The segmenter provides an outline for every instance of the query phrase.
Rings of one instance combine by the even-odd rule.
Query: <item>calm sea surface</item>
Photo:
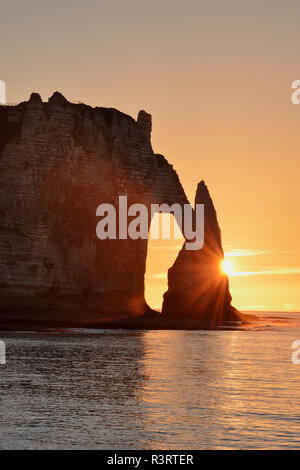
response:
[[[267,320],[246,330],[226,331],[143,331],[109,330],[72,330],[65,332],[0,332],[0,339],[6,342],[6,365],[0,365],[0,448],[5,449],[241,449],[281,448],[300,449],[300,366],[291,362],[292,342],[300,339],[300,314],[290,314],[283,322],[276,313],[277,320]]]

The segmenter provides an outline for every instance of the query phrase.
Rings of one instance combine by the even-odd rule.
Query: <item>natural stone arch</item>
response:
[[[148,239],[145,278],[145,299],[150,308],[161,311],[163,302],[163,294],[167,291],[168,283],[168,271],[181,249],[184,241],[184,237],[181,231],[174,215],[172,212],[155,212],[154,217],[152,217],[149,229],[149,237]],[[181,235],[181,239],[163,239],[161,232],[159,239],[151,239],[151,229],[155,223],[161,228],[161,220],[165,223],[177,228]],[[174,234],[171,228],[171,236]]]

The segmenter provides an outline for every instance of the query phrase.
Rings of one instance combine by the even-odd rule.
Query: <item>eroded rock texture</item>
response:
[[[205,183],[201,181],[198,186],[194,204],[204,204],[204,247],[200,250],[194,251],[186,250],[184,246],[181,250],[174,264],[168,271],[168,290],[164,295],[164,299],[162,311],[162,320],[164,324],[179,328],[214,328],[229,322],[241,320],[239,312],[231,304],[231,296],[229,290],[228,277],[222,274],[220,266],[224,256],[221,240],[221,234],[214,206]]]
[[[150,143],[151,125],[151,116],[140,110],[137,121],[114,109],[94,108],[81,104],[72,104],[57,92],[44,104],[38,94],[32,94],[29,101],[18,105],[0,108],[0,314],[2,318],[31,318],[61,320],[93,320],[140,315],[146,312],[148,308],[144,299],[144,278],[147,244],[147,240],[98,240],[95,230],[97,224],[96,209],[103,202],[117,204],[119,195],[128,195],[128,203],[188,203],[176,173],[163,156],[154,154]]]
[[[204,202],[206,207],[205,249],[200,252],[182,251],[169,273],[169,289],[165,297],[162,316],[158,316],[147,306],[144,296],[144,280],[147,246],[147,240],[99,240],[96,236],[96,209],[102,202],[117,205],[119,195],[128,195],[128,204],[143,203],[150,209],[150,204],[188,204],[186,196],[175,171],[162,155],[154,154],[151,145],[151,116],[140,110],[137,120],[114,109],[98,108],[69,102],[57,92],[44,104],[38,94],[32,94],[29,101],[15,106],[0,106],[0,323],[44,325],[54,326],[117,321],[130,321],[132,326],[169,327],[178,326],[189,327],[188,322],[195,319],[198,327],[202,321],[219,324],[220,318],[235,318],[235,310],[231,307],[227,278],[221,278],[218,263],[223,255],[218,224],[212,202],[203,183],[198,188],[196,202]]]

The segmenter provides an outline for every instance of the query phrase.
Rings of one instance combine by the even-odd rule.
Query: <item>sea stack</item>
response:
[[[185,244],[179,253],[175,262],[168,272],[168,290],[164,295],[164,299],[162,311],[162,323],[166,325],[172,325],[177,328],[214,328],[240,321],[241,317],[239,313],[231,304],[232,299],[229,290],[228,276],[221,271],[221,263],[224,257],[221,239],[221,232],[218,224],[216,212],[206,184],[202,180],[198,185],[194,204],[204,204],[204,244],[202,249],[194,251],[186,249]]]

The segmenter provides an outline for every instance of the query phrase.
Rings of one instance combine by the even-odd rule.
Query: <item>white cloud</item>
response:
[[[261,250],[257,250],[239,249],[234,249],[230,251],[224,253],[225,255],[225,257],[235,257],[254,256],[263,255],[272,253],[271,251]]]
[[[158,273],[154,274],[148,275],[147,274],[146,279],[167,279],[167,273]]]
[[[281,275],[296,274],[300,274],[300,267],[284,267],[280,268],[276,268],[266,269],[254,271],[241,271],[231,272],[230,277],[244,276],[265,275]]]

